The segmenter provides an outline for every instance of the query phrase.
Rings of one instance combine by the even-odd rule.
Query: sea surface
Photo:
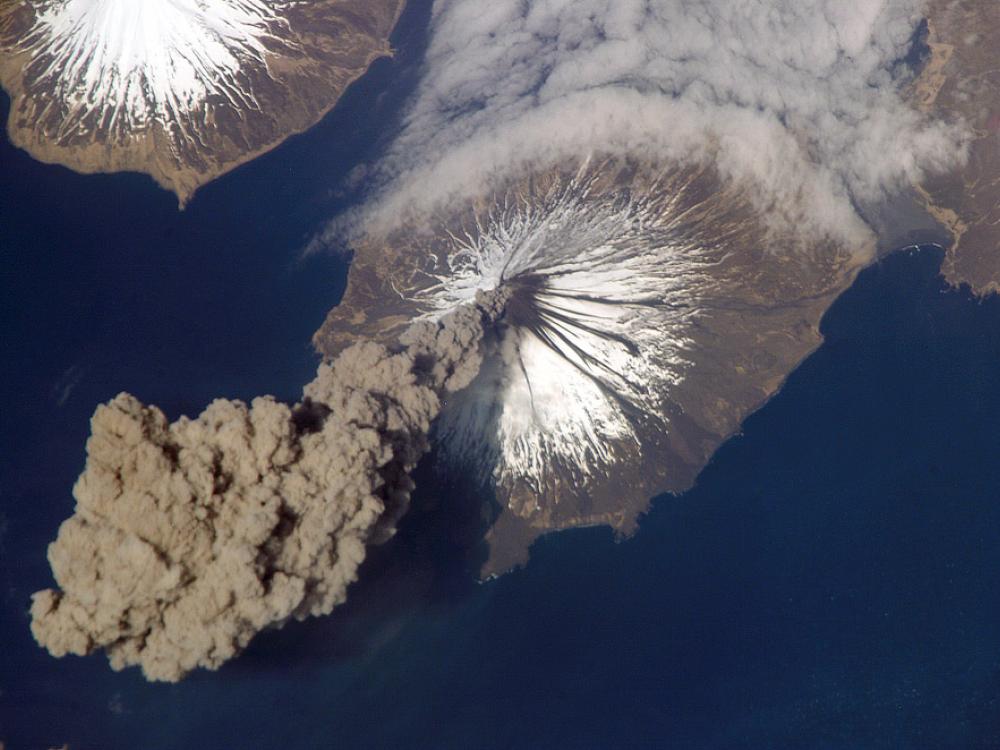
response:
[[[1000,745],[1000,302],[945,288],[938,276],[940,250],[901,252],[863,273],[822,322],[827,341],[717,455],[691,492],[656,499],[633,539],[617,542],[605,528],[563,533],[540,540],[527,567],[482,585],[472,576],[467,523],[454,520],[469,503],[425,479],[397,539],[370,555],[348,604],[334,615],[263,634],[244,656],[215,673],[198,672],[180,685],[148,685],[136,670],[113,674],[102,655],[54,660],[35,645],[28,629],[29,594],[52,583],[44,549],[72,508],[71,488],[82,466],[93,406],[126,389],[171,415],[196,414],[214,397],[297,396],[317,364],[308,339],[345,288],[347,260],[331,255],[301,259],[300,251],[324,218],[351,202],[336,180],[376,155],[395,126],[423,41],[428,3],[413,4],[396,39],[401,55],[376,67],[317,128],[204,189],[182,214],[172,197],[138,175],[84,177],[36,162],[0,142],[0,734],[8,750],[69,746],[74,750],[308,750],[323,748],[569,748],[986,750]]]

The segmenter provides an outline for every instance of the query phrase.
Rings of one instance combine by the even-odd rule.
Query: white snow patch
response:
[[[94,127],[124,133],[146,128],[151,122],[174,123],[183,130],[186,116],[215,96],[243,110],[257,107],[252,91],[243,77],[248,60],[266,66],[267,41],[281,24],[280,3],[250,0],[58,0],[45,5],[20,47],[45,66],[41,78],[56,91],[56,99],[66,110],[59,135],[86,134]]]
[[[469,232],[451,238],[451,248],[443,268],[419,299],[432,319],[475,297],[476,290],[507,286],[512,292],[496,353],[487,360],[476,384],[450,399],[437,426],[447,460],[474,462],[481,480],[509,484],[520,480],[540,492],[559,466],[573,469],[584,483],[604,473],[617,459],[612,446],[625,443],[633,453],[641,451],[638,424],[651,421],[664,431],[670,429],[663,414],[663,401],[686,374],[690,324],[699,315],[698,298],[709,286],[708,266],[719,256],[693,236],[681,205],[684,191],[655,186],[643,194],[594,192],[593,179],[580,175],[544,199],[503,200]]]

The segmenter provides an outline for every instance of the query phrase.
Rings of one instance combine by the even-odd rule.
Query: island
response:
[[[309,129],[336,104],[350,84],[364,74],[375,59],[393,54],[388,39],[404,8],[405,0],[319,0],[310,3],[254,0],[217,0],[210,4],[186,0],[14,0],[0,8],[0,84],[12,98],[7,131],[12,142],[43,162],[60,164],[82,173],[132,171],[145,173],[176,196],[182,208],[200,186],[276,147],[290,136]]]
[[[452,487],[465,483],[470,502],[483,502],[482,515],[490,520],[483,577],[494,576],[526,561],[531,543],[542,534],[575,526],[608,525],[621,535],[630,535],[655,494],[687,490],[717,448],[737,431],[745,418],[775,394],[791,371],[823,341],[818,326],[826,310],[875,255],[874,240],[852,248],[831,240],[811,241],[771,226],[752,203],[753,186],[724,179],[711,164],[654,163],[639,156],[610,156],[544,166],[511,180],[499,190],[472,196],[417,226],[403,225],[387,236],[369,235],[357,247],[345,296],[314,337],[320,353],[333,358],[360,337],[390,343],[414,320],[434,320],[468,301],[477,289],[504,289],[508,302],[487,343],[479,376],[467,389],[450,397],[435,428],[436,463]]]

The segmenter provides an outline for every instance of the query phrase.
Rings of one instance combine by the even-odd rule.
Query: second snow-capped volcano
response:
[[[192,111],[214,96],[248,108],[256,107],[250,87],[243,84],[247,68],[266,64],[267,44],[280,40],[286,27],[270,5],[259,0],[221,0],[209,6],[195,0],[68,0],[42,7],[22,46],[33,58],[46,63],[42,75],[50,79],[53,92],[63,103],[66,111],[58,135],[87,130],[89,119],[97,129],[106,129],[122,140],[157,119],[176,121],[183,128]]]
[[[387,38],[401,10],[403,0],[323,0],[311,3],[294,0],[54,0],[16,0],[0,11],[0,80],[14,99],[9,126],[12,139],[42,160],[59,162],[81,171],[146,171],[185,201],[198,186],[314,123],[375,58],[389,53]]]

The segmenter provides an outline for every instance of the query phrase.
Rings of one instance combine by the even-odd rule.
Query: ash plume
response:
[[[343,601],[369,545],[390,538],[414,486],[408,475],[427,448],[427,434],[446,394],[467,386],[479,371],[484,321],[500,314],[502,294],[482,295],[436,322],[416,322],[402,335],[396,351],[370,341],[358,342],[321,367],[299,403],[291,407],[264,396],[248,406],[238,401],[216,400],[197,418],[169,422],[162,412],[125,393],[96,409],[85,469],[75,487],[76,513],[63,524],[48,554],[58,588],[35,593],[31,610],[34,638],[55,656],[106,651],[114,670],[138,664],[149,680],[177,681],[197,667],[215,669],[238,654],[260,630],[328,612]]]

